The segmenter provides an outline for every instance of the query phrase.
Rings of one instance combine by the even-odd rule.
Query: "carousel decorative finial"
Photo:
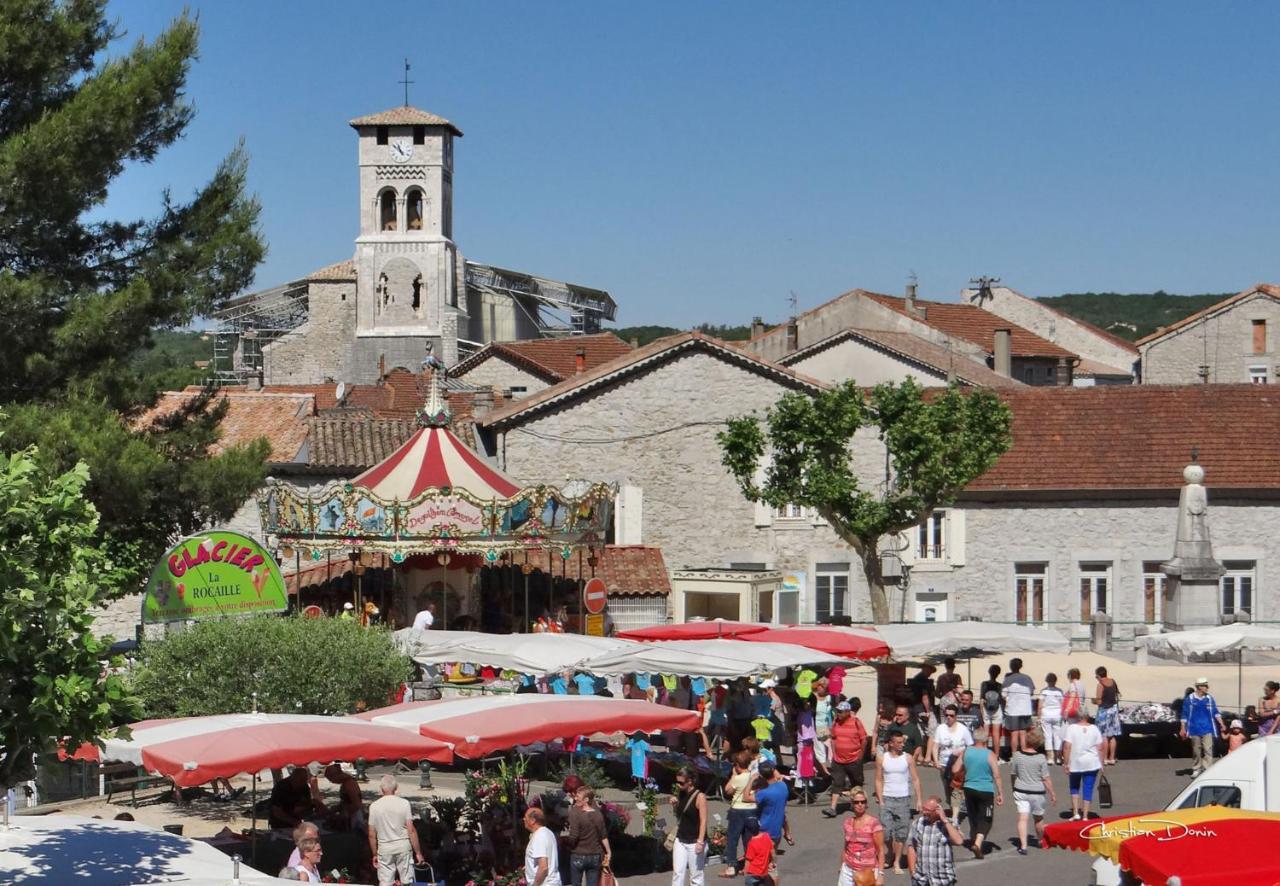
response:
[[[423,372],[430,372],[428,395],[425,405],[418,411],[418,423],[425,427],[447,427],[451,422],[451,417],[446,400],[442,392],[441,377],[447,378],[447,368],[441,359],[433,354],[433,344],[429,341],[426,345],[427,356],[422,362]]]

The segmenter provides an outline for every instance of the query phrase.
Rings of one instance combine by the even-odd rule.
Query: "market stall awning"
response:
[[[0,831],[0,882],[14,886],[65,886],[76,883],[109,886],[193,881],[231,883],[235,865],[229,855],[203,842],[173,834],[139,822],[103,820],[73,815],[52,814],[13,817],[8,830]],[[274,884],[287,882],[256,871],[243,862],[239,869],[239,879],[246,884]]]
[[[1280,629],[1245,623],[1225,625],[1146,635],[1135,639],[1152,651],[1170,652],[1180,655],[1214,654],[1239,650],[1273,651],[1280,649]]]
[[[618,636],[626,639],[638,641],[658,641],[733,638],[766,631],[770,626],[763,624],[742,622],[719,619],[712,620],[656,625],[619,632]]]
[[[1243,821],[1280,823],[1280,813],[1268,813],[1217,806],[1205,806],[1184,809],[1156,811],[1084,821],[1062,822],[1048,825],[1045,830],[1045,842],[1047,846],[1087,852],[1123,866],[1121,855],[1122,848],[1128,841],[1143,835],[1167,836],[1171,834],[1190,834],[1191,830],[1212,829],[1228,821]],[[1201,842],[1201,850],[1212,857],[1214,853],[1208,851],[1211,845],[1223,845]],[[1195,838],[1187,836],[1193,842],[1200,842]]]
[[[400,631],[395,635],[402,648],[407,648],[411,657],[420,664],[431,665],[453,662],[461,662],[530,674],[550,674],[574,668],[585,660],[609,653],[620,653],[640,645],[630,641],[577,634],[549,633],[509,634],[490,634],[478,632]]]
[[[710,640],[680,640],[655,643],[635,644],[634,648],[600,656],[580,663],[578,669],[597,675],[610,675],[637,672],[726,679],[756,675],[788,667],[797,667],[808,664],[852,664],[856,662],[788,644],[746,643],[739,640],[714,639]]]
[[[1269,884],[1280,883],[1280,859],[1275,851],[1280,842],[1280,820],[1262,813],[1253,813],[1246,817],[1214,820],[1184,830],[1176,827],[1151,835],[1132,837],[1121,844],[1119,854],[1120,867],[1142,883],[1187,886],[1235,886],[1246,883]],[[1214,851],[1220,847],[1229,847],[1229,851]]]
[[[741,639],[754,643],[760,642],[793,644],[817,651],[846,658],[861,660],[879,659],[890,655],[890,649],[883,639],[872,629],[863,630],[836,626],[792,626],[783,628],[776,628],[744,635]]]
[[[131,725],[131,739],[106,738],[103,750],[87,744],[75,753],[75,758],[133,763],[157,775],[169,777],[181,788],[203,784],[213,779],[292,765],[340,761],[398,759],[450,762],[453,756],[447,745],[396,729],[375,725],[359,718],[280,714],[231,714],[200,717],[145,721]]]
[[[1069,639],[1053,630],[1024,625],[973,621],[903,624],[877,625],[874,630],[887,643],[892,658],[898,660],[940,659],[946,657],[974,657],[987,654],[1023,652],[1048,652],[1064,654],[1070,650]]]
[[[658,705],[651,702],[591,696],[519,694],[409,703],[372,711],[360,716],[373,723],[413,730],[425,737],[450,744],[459,757],[474,759],[536,742],[567,740],[583,735],[637,731],[650,732],[667,729],[696,730],[702,724],[699,712]]]

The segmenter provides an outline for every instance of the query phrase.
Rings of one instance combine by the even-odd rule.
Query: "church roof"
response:
[[[1012,445],[992,469],[966,487],[969,495],[1072,491],[1083,494],[1127,490],[1177,490],[1182,484],[1182,471],[1197,448],[1209,489],[1280,490],[1280,450],[1267,442],[1280,439],[1280,396],[1271,385],[1108,385],[1088,387],[1024,387],[1001,389],[995,393],[1012,409]]]
[[[922,338],[914,333],[848,328],[806,347],[791,353],[778,361],[781,365],[790,366],[808,357],[848,340],[854,340],[902,360],[945,375],[952,372],[962,383],[991,387],[1021,386],[1021,382],[998,373],[964,354],[956,353]]]
[[[685,351],[694,350],[711,353],[758,373],[772,378],[789,387],[814,392],[828,388],[824,382],[769,361],[711,336],[695,331],[690,331],[658,339],[643,347],[632,349],[611,361],[570,377],[559,383],[490,412],[479,419],[480,424],[491,427],[504,423],[517,416],[550,408],[562,401],[578,397],[645,368],[676,357]]]
[[[356,269],[354,260],[348,259],[316,270],[303,277],[300,282],[337,282],[356,281]]]
[[[352,127],[412,125],[437,126],[446,127],[459,136],[464,135],[455,125],[448,120],[430,112],[404,105],[373,114],[355,118],[348,122]]]

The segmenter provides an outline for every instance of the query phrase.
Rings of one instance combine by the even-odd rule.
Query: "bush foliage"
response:
[[[375,708],[386,704],[399,685],[412,676],[412,661],[396,649],[387,630],[360,627],[357,622],[337,619],[259,617],[203,622],[160,640],[146,641],[131,681],[148,718],[206,715],[252,711],[256,691],[258,711],[277,713],[326,714],[352,713],[360,707]]]

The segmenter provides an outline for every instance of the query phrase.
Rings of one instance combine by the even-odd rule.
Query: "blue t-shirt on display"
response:
[[[647,673],[635,673],[635,684],[638,689],[643,690],[648,690],[650,686],[650,675]]]
[[[549,684],[553,693],[556,694],[568,694],[567,685],[563,677],[557,676]]]
[[[574,681],[577,685],[579,695],[595,695],[596,680],[593,676],[585,674],[579,674],[574,677]]]
[[[752,696],[752,701],[755,713],[759,717],[769,717],[771,714],[771,698],[769,694],[765,693],[760,693]]]
[[[704,678],[696,677],[691,680],[691,691],[696,696],[704,695],[706,691],[706,682]]]
[[[624,746],[630,750],[632,777],[643,779],[647,777],[647,753],[650,748],[649,743],[642,739],[629,739]]]
[[[768,833],[776,843],[780,839],[785,815],[785,807],[789,792],[785,781],[776,781],[755,792],[757,807],[757,815],[761,831]]]

